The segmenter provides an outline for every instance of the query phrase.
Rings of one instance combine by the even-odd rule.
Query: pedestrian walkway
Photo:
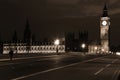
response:
[[[41,58],[50,57],[57,56],[59,55],[51,54],[47,54],[43,55],[45,54],[41,54],[37,53],[39,54],[35,54],[29,53],[31,54],[14,54],[13,59],[13,60],[17,60],[30,59],[37,58]],[[4,54],[6,55],[1,55],[0,57],[0,61],[9,61],[10,59],[10,58],[9,54]]]

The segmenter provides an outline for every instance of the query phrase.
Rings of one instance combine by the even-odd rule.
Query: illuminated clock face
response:
[[[107,24],[107,21],[103,21],[102,24],[104,26],[108,25]]]

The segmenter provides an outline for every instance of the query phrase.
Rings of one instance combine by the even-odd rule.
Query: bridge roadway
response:
[[[24,57],[14,58],[13,61],[9,61],[8,59],[0,59],[0,79],[3,80],[119,80],[118,78],[120,71],[120,58],[119,56],[111,55],[104,56],[92,55],[54,55],[38,56],[39,55],[32,57]]]

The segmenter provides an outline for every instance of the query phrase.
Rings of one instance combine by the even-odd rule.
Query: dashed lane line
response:
[[[93,74],[96,75],[97,75],[105,69],[103,68],[102,68],[95,73]]]
[[[98,71],[93,74],[96,75],[97,75],[102,72],[102,71],[110,66],[111,66],[111,64],[107,64],[104,68],[99,69]],[[116,59],[111,62],[114,63],[119,59]]]
[[[113,72],[112,80],[117,80],[118,76],[117,77],[119,70],[117,70],[119,69],[115,70],[114,74]]]
[[[110,64],[108,64],[104,67],[107,68],[112,65]]]

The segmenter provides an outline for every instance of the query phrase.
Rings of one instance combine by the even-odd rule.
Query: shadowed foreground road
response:
[[[101,57],[96,56],[92,56],[76,55],[50,55],[52,56],[40,57],[33,58],[27,59],[22,59],[11,61],[2,61],[0,65],[0,79],[3,80],[117,80],[117,78],[119,74],[119,69],[120,65],[119,56],[111,56],[113,55],[105,56],[99,56]]]

